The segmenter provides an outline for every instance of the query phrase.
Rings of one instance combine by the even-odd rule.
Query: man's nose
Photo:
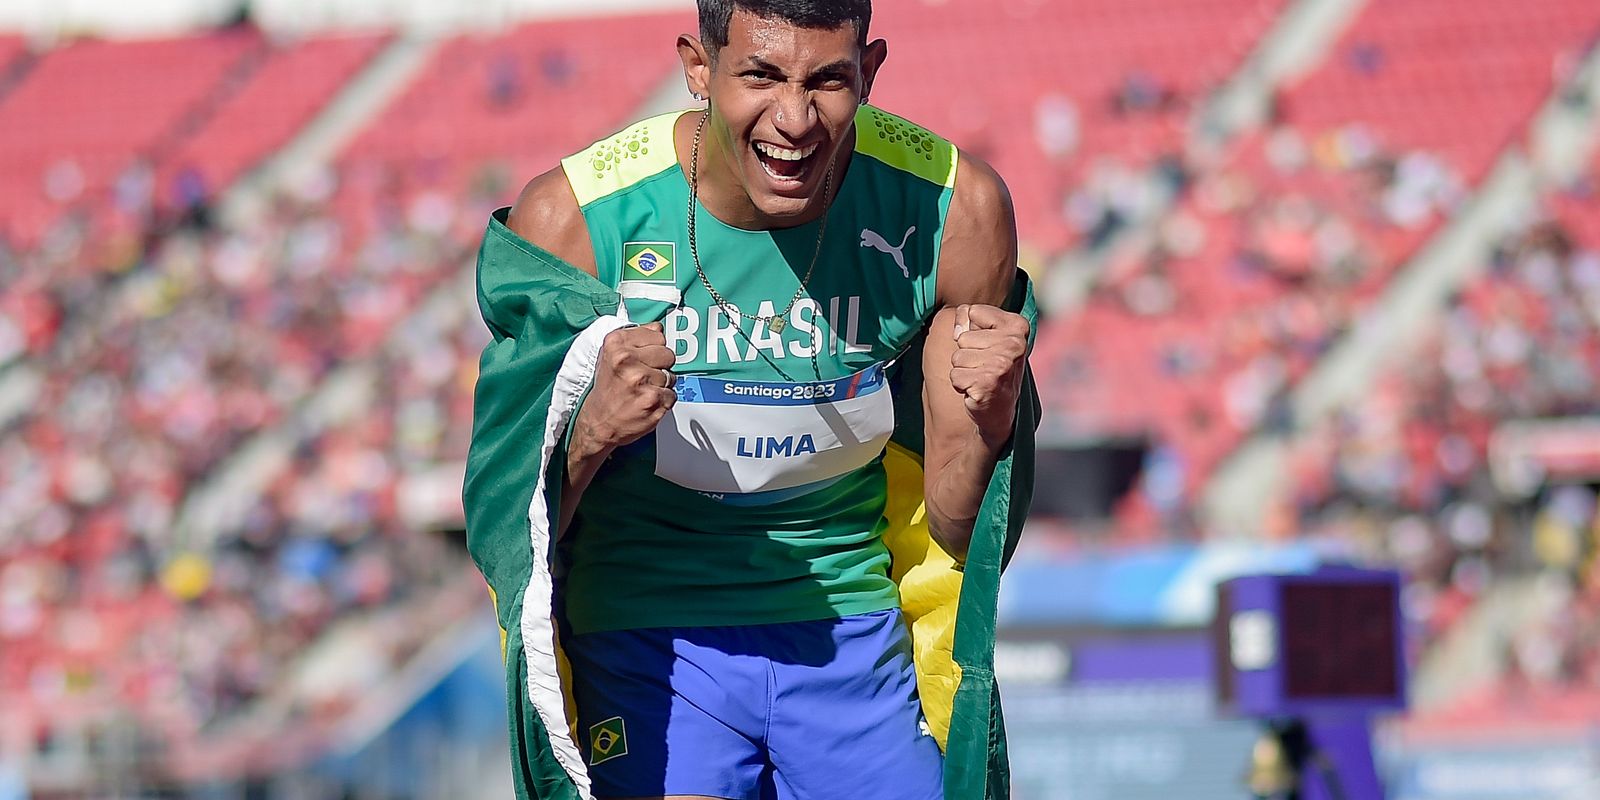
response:
[[[815,121],[815,106],[811,101],[810,92],[797,88],[792,88],[781,93],[776,105],[774,116],[775,127],[780,133],[793,140],[801,139],[811,128]]]

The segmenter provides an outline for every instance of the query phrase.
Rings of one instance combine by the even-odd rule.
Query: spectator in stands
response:
[[[1370,42],[1357,41],[1351,44],[1344,54],[1344,63],[1351,69],[1359,74],[1368,77],[1376,76],[1381,72],[1386,62],[1386,53],[1380,45]]]
[[[212,198],[203,173],[194,165],[187,165],[179,170],[173,180],[172,189],[172,201],[179,226],[201,231],[209,230],[212,225]]]
[[[557,86],[567,85],[575,76],[575,67],[572,57],[565,50],[558,48],[544,50],[539,59],[542,78],[548,83]]]
[[[1144,174],[1140,171],[1110,160],[1098,160],[1090,167],[1088,178],[1066,197],[1064,212],[1067,220],[1080,234],[1089,249],[1096,250],[1105,246],[1131,221],[1144,217],[1155,204]]]
[[[76,161],[70,158],[62,158],[55,161],[45,172],[43,189],[45,197],[58,204],[65,205],[77,199],[85,188],[85,179],[83,171]]]
[[[1174,110],[1179,106],[1180,99],[1176,91],[1160,82],[1152,75],[1142,70],[1135,69],[1126,73],[1111,100],[1111,109],[1117,116],[1130,116],[1147,113],[1163,113]]]
[[[115,181],[113,190],[115,205],[118,212],[130,219],[142,223],[147,222],[153,210],[155,194],[155,178],[154,171],[148,161],[142,158],[138,158],[121,172]]]
[[[1070,98],[1058,93],[1049,93],[1041,96],[1035,103],[1034,116],[1035,139],[1040,151],[1053,161],[1064,161],[1076,151],[1080,137],[1079,116],[1075,105]]]
[[[514,53],[501,52],[488,64],[487,81],[487,94],[492,106],[503,109],[514,106],[522,96],[521,65]]]

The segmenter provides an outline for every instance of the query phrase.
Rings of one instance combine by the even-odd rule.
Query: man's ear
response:
[[[683,34],[677,39],[677,50],[683,66],[687,87],[690,93],[700,97],[709,97],[709,84],[711,76],[711,57],[701,41],[691,35]]]
[[[861,96],[863,100],[870,96],[878,72],[886,58],[888,49],[886,41],[880,38],[868,43],[863,51],[862,58],[862,85]]]

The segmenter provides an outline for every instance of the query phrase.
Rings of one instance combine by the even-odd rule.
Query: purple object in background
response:
[[[1266,717],[1302,717],[1330,713],[1370,714],[1405,708],[1407,676],[1399,601],[1400,577],[1396,571],[1325,566],[1308,575],[1259,575],[1233,579],[1220,586],[1213,632],[1216,650],[1219,708],[1243,716]]]
[[[1213,677],[1212,649],[1206,635],[1198,633],[1176,633],[1145,638],[1098,637],[1079,640],[1072,648],[1071,683],[1147,681],[1177,681],[1209,683]]]
[[[1380,800],[1386,795],[1376,772],[1370,730],[1371,720],[1366,714],[1335,717],[1306,719],[1306,725],[1316,756],[1303,773],[1302,800]],[[1326,768],[1318,769],[1318,759],[1330,766],[1338,780],[1337,791],[1327,783]]]

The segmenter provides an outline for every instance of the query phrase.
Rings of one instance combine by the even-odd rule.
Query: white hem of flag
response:
[[[674,304],[678,304],[682,299],[682,292],[673,283],[632,280],[624,280],[619,282],[618,290],[621,297],[625,299],[641,299]]]
[[[553,585],[548,563],[551,537],[546,480],[551,457],[581,399],[594,378],[602,342],[609,333],[628,324],[624,317],[606,316],[598,319],[578,335],[564,358],[555,379],[553,394],[544,427],[537,476],[528,514],[532,563],[530,578],[523,594],[520,627],[527,672],[527,694],[545,727],[554,756],[574,782],[581,798],[591,800],[590,780],[578,746],[567,733],[572,730],[557,669],[554,626],[552,618]]]

